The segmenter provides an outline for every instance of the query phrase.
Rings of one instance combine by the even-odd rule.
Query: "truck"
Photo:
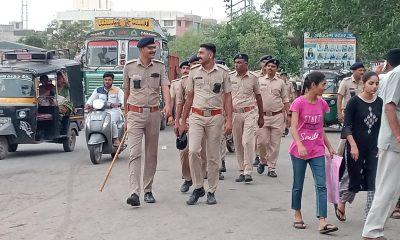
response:
[[[85,93],[86,97],[90,95],[97,87],[102,86],[103,81],[102,77],[105,72],[111,72],[115,75],[114,85],[123,88],[123,68],[127,61],[138,58],[139,56],[139,50],[136,45],[142,37],[151,36],[155,38],[158,47],[156,51],[156,59],[162,61],[166,64],[170,80],[177,78],[177,73],[176,68],[179,64],[179,58],[169,55],[167,38],[158,22],[152,18],[106,18],[100,17],[94,19],[94,31],[87,34],[84,48],[82,53],[81,60],[83,64],[83,74]],[[165,128],[166,121],[164,117],[161,124],[161,129]],[[160,108],[164,105],[160,91]]]

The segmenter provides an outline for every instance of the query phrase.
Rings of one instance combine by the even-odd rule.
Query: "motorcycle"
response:
[[[101,160],[103,154],[111,154],[111,157],[114,157],[116,153],[118,147],[113,145],[113,132],[111,114],[104,110],[110,108],[110,104],[101,99],[97,99],[93,101],[93,109],[88,115],[86,121],[86,125],[85,129],[87,145],[89,150],[90,155],[90,159],[93,164],[99,164]],[[124,133],[124,125],[125,119],[122,113],[117,125],[118,136],[121,140]],[[125,144],[121,149],[122,152],[125,148]]]

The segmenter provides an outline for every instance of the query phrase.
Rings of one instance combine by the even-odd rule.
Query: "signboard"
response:
[[[162,37],[159,33],[145,30],[136,29],[118,28],[114,28],[112,29],[108,29],[100,30],[92,32],[87,35],[88,38],[110,38],[115,39],[120,38],[124,39],[128,38],[140,38],[144,36]]]
[[[309,68],[315,66],[327,64],[336,65],[340,65],[344,68],[349,68],[356,60],[356,37],[351,33],[338,33],[322,34],[318,34],[304,33],[304,68]]]
[[[94,25],[94,29],[95,31],[113,28],[132,28],[150,31],[154,31],[154,20],[150,18],[95,18]]]

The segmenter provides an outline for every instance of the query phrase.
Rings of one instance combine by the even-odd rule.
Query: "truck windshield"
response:
[[[32,76],[28,74],[3,73],[0,73],[0,97],[3,98],[12,98],[29,97],[33,97],[34,95],[34,86],[32,78]]]
[[[101,66],[116,66],[118,61],[118,42],[116,41],[91,41],[88,43],[87,54],[87,65],[90,66],[96,67]]]
[[[139,56],[139,50],[137,46],[138,41],[136,40],[131,40],[129,43],[128,56],[128,60],[137,59]],[[159,42],[157,42],[157,46],[158,46],[156,50],[155,59],[160,59],[161,57],[161,49],[159,47]]]

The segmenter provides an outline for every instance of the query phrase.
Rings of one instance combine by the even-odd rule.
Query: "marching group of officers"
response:
[[[230,72],[225,65],[216,63],[216,46],[210,43],[200,45],[197,55],[179,65],[182,77],[169,83],[164,64],[154,59],[156,47],[154,37],[141,38],[137,45],[140,51],[139,58],[128,62],[124,68],[124,101],[128,136],[130,184],[131,195],[126,202],[133,206],[140,206],[141,180],[143,185],[145,203],[152,203],[156,201],[152,192],[152,186],[157,164],[157,154],[161,114],[159,110],[159,93],[161,88],[165,102],[164,113],[174,127],[177,138],[177,147],[180,151],[183,183],[180,191],[187,192],[192,185],[193,191],[186,203],[190,205],[196,204],[199,199],[207,194],[207,204],[216,204],[215,192],[221,175],[220,168],[225,148],[223,141],[226,135],[233,135],[239,169],[239,175],[235,182],[252,182],[253,160],[256,152],[258,156],[257,172],[261,174],[267,169],[267,176],[277,177],[276,168],[282,134],[287,127],[286,123],[289,115],[289,104],[295,97],[295,91],[285,75],[277,75],[280,61],[269,56],[263,56],[260,60],[261,69],[258,73],[249,71],[247,54],[239,54],[234,57],[235,71]],[[142,159],[142,141],[144,135],[145,145],[144,156]],[[208,182],[207,192],[204,187],[205,178]],[[142,162],[144,166],[143,179],[141,175]]]

